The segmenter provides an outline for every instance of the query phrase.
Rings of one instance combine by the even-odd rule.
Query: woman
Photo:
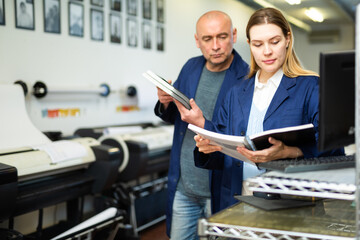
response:
[[[250,135],[267,130],[284,127],[294,126],[311,123],[315,126],[317,140],[318,134],[318,75],[313,72],[303,69],[293,49],[293,34],[289,24],[280,11],[273,8],[263,8],[255,12],[250,18],[246,30],[247,41],[250,47],[251,57],[250,71],[248,77],[239,84],[233,87],[227,96],[216,121],[212,122],[205,120],[204,128],[209,130],[232,135]],[[194,153],[196,166],[214,170],[212,176],[212,195],[213,213],[229,206],[236,202],[233,196],[242,193],[242,180],[255,176],[266,170],[261,170],[254,166],[232,158],[219,152],[221,147],[210,145],[208,140],[195,135],[197,148]],[[337,155],[344,154],[343,149],[336,150],[330,153],[318,153],[316,144],[309,146],[288,146],[273,138],[269,138],[272,147],[259,151],[253,151],[238,146],[237,151],[255,163],[271,161],[277,159],[303,157],[308,158],[323,155]]]

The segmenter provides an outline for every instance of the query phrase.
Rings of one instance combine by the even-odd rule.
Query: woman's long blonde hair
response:
[[[274,24],[280,27],[285,37],[289,36],[290,41],[287,49],[286,54],[285,60],[283,66],[283,70],[284,74],[288,77],[296,77],[300,75],[307,75],[318,76],[318,74],[312,71],[304,69],[296,55],[295,51],[293,48],[293,34],[290,25],[283,15],[279,10],[272,8],[262,8],[253,13],[248,22],[246,29],[246,35],[249,42],[251,41],[249,32],[251,28],[255,25],[266,24]],[[253,76],[260,68],[257,64],[251,52],[251,59],[250,70],[248,76],[249,78]]]

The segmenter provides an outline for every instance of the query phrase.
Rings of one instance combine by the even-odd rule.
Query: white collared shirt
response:
[[[253,102],[257,108],[261,111],[267,108],[268,108],[277,89],[280,84],[283,74],[282,68],[281,68],[269,79],[268,80],[266,84],[264,84],[259,82],[258,76],[260,72],[259,71],[256,73],[255,80],[255,85],[253,98]]]

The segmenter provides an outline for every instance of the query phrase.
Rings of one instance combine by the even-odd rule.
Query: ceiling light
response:
[[[291,5],[297,5],[301,3],[301,0],[286,0],[286,2],[287,2]]]
[[[305,14],[312,20],[315,22],[323,22],[324,19],[323,16],[317,9],[314,8],[310,8],[305,10]]]

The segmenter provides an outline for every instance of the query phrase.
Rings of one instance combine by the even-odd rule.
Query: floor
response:
[[[166,226],[165,221],[163,221],[159,223],[146,229],[141,232],[140,233],[140,240],[169,240],[169,239],[166,234]]]

